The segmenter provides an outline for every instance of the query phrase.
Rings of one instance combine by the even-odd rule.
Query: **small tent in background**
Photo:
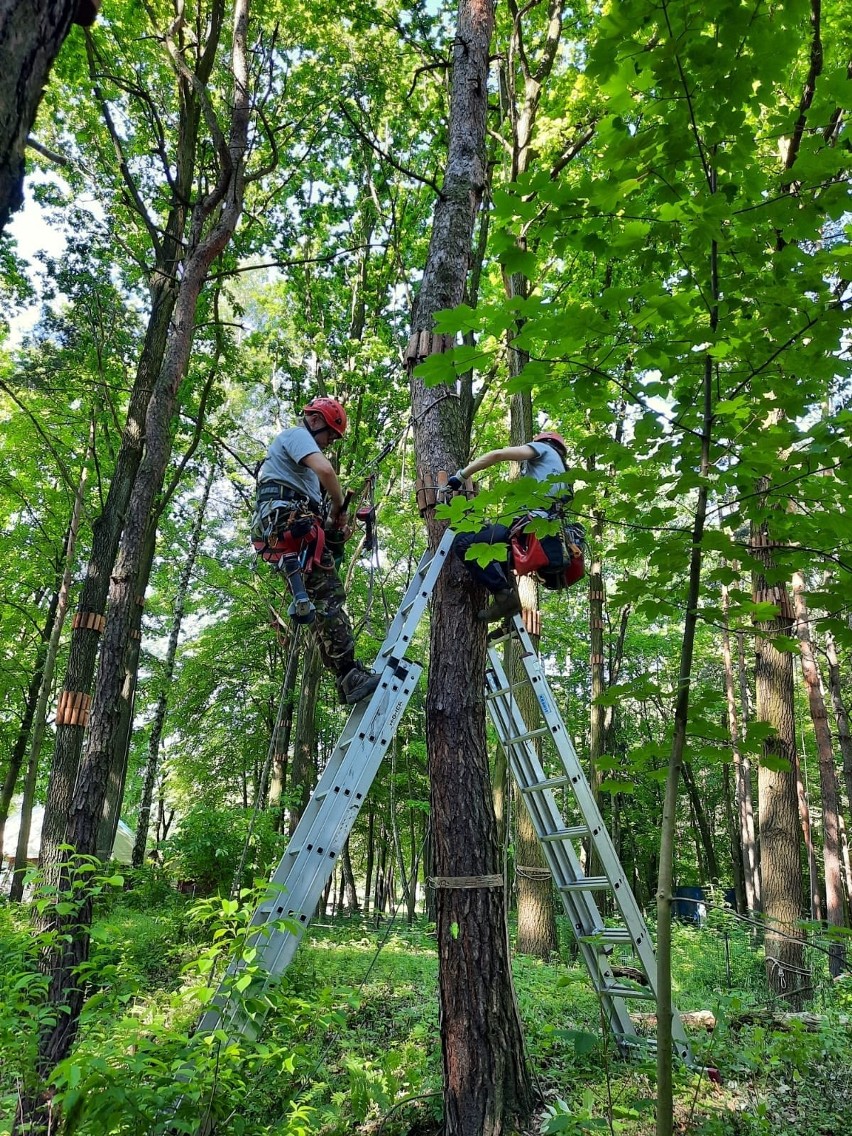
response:
[[[130,865],[135,837],[134,832],[120,819],[111,857],[123,864]],[[4,867],[14,862],[20,825],[20,813],[9,817],[5,829],[2,853],[2,866]],[[39,857],[44,810],[43,806],[35,806],[33,810],[27,852],[27,861],[35,864]]]

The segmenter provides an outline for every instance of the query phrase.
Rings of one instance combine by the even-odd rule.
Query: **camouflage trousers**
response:
[[[355,664],[355,644],[350,621],[345,609],[346,595],[342,582],[335,568],[333,556],[326,545],[318,564],[304,577],[305,588],[316,610],[316,617],[313,628],[323,662],[339,679],[348,673]]]

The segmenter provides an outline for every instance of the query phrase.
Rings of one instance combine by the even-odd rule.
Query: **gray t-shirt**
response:
[[[321,484],[316,473],[301,463],[302,458],[322,451],[308,429],[303,426],[298,426],[283,431],[275,437],[269,447],[258,476],[259,486],[266,482],[279,482],[318,505],[321,499]]]
[[[536,457],[521,463],[520,475],[530,477],[540,482],[546,482],[550,479],[565,474],[565,465],[557,450],[546,442],[529,442],[530,447],[536,451]],[[569,500],[573,495],[573,489],[568,479],[554,480],[548,485],[547,494],[555,500],[562,498]],[[546,510],[535,510],[535,515],[546,515]]]

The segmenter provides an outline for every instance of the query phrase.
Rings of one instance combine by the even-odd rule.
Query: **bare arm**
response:
[[[519,462],[530,460],[536,456],[536,451],[531,445],[526,444],[522,445],[506,447],[488,452],[473,460],[459,471],[459,475],[464,479],[495,464],[512,461]]]
[[[344,497],[338,477],[333,467],[327,458],[320,452],[308,454],[300,462],[316,473],[323,488],[331,501],[331,520],[339,517],[343,510]]]

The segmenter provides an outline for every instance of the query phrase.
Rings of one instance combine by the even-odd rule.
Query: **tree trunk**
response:
[[[797,571],[792,579],[795,604],[796,629],[799,640],[802,670],[818,750],[823,828],[823,854],[826,902],[826,919],[830,927],[839,928],[846,926],[843,893],[839,823],[840,819],[839,790],[836,773],[832,740],[821,680],[810,635],[804,576]],[[829,971],[835,979],[845,968],[845,948],[841,939],[835,939],[829,945]]]
[[[65,562],[63,575],[57,595],[57,603],[44,665],[38,703],[36,708],[27,775],[22,806],[13,877],[10,892],[10,899],[18,903],[22,899],[24,879],[27,865],[27,850],[30,833],[32,808],[37,781],[39,760],[46,724],[48,700],[51,692],[60,640],[68,609],[78,533],[81,521],[87,472],[84,462],[77,488],[70,522],[65,544]],[[86,455],[87,462],[91,451],[92,438],[90,434],[90,447]]]
[[[449,561],[436,582],[432,608],[429,685],[426,713],[432,808],[444,1094],[445,1136],[496,1136],[530,1115],[533,1095],[524,1057],[521,1029],[513,994],[499,848],[488,774],[484,698],[485,630],[473,617],[480,589],[471,588],[461,563]],[[474,223],[486,178],[483,165],[489,52],[494,17],[490,0],[460,0],[453,61],[448,154],[442,193],[435,207],[430,246],[420,291],[412,313],[412,337],[405,357],[412,367],[434,351],[446,349],[448,342],[432,333],[435,312],[455,306],[463,299]],[[417,460],[426,477],[458,468],[469,447],[463,411],[452,386],[444,388],[445,398],[412,374],[411,390]],[[432,548],[440,537],[441,527],[430,511],[427,521]]]
[[[800,861],[801,833],[797,804],[793,666],[791,653],[779,651],[772,641],[778,635],[791,636],[792,614],[785,586],[770,586],[766,576],[775,568],[766,524],[752,526],[751,553],[763,566],[753,577],[754,602],[773,602],[779,607],[776,618],[756,623],[756,718],[772,727],[772,735],[764,740],[758,779],[762,897],[766,928],[765,941],[766,972],[770,989],[789,1000],[792,1008],[801,1008],[802,989],[807,983],[801,925],[803,892]]]
[[[342,850],[341,867],[343,883],[342,891],[345,896],[346,906],[350,914],[359,914],[360,908],[351,857],[349,837],[347,837]]]
[[[317,749],[316,717],[320,682],[323,672],[322,659],[313,637],[304,652],[291,772],[289,800],[290,804],[288,833],[292,836],[308,803],[317,779],[316,753]],[[297,801],[294,793],[298,789],[300,795]]]
[[[132,865],[138,869],[143,864],[150,820],[151,807],[159,760],[159,750],[165,722],[169,693],[173,680],[178,644],[189,587],[201,542],[206,511],[215,472],[215,465],[211,462],[203,487],[201,498],[191,532],[186,556],[174,598],[173,615],[160,684],[160,689],[151,728],[136,834],[132,856]]]
[[[8,222],[11,214],[23,205],[24,151],[51,68],[70,29],[77,0],[32,0],[25,4],[17,0],[0,0],[0,58],[4,59],[0,73],[0,235]]]
[[[724,586],[722,595],[724,620],[722,631],[722,649],[727,707],[727,719],[735,778],[735,793],[738,822],[738,845],[741,851],[742,877],[745,907],[742,913],[759,911],[758,875],[752,797],[752,783],[749,757],[742,752],[740,744],[740,724],[735,689],[735,684],[728,618],[730,600],[728,588]]]

